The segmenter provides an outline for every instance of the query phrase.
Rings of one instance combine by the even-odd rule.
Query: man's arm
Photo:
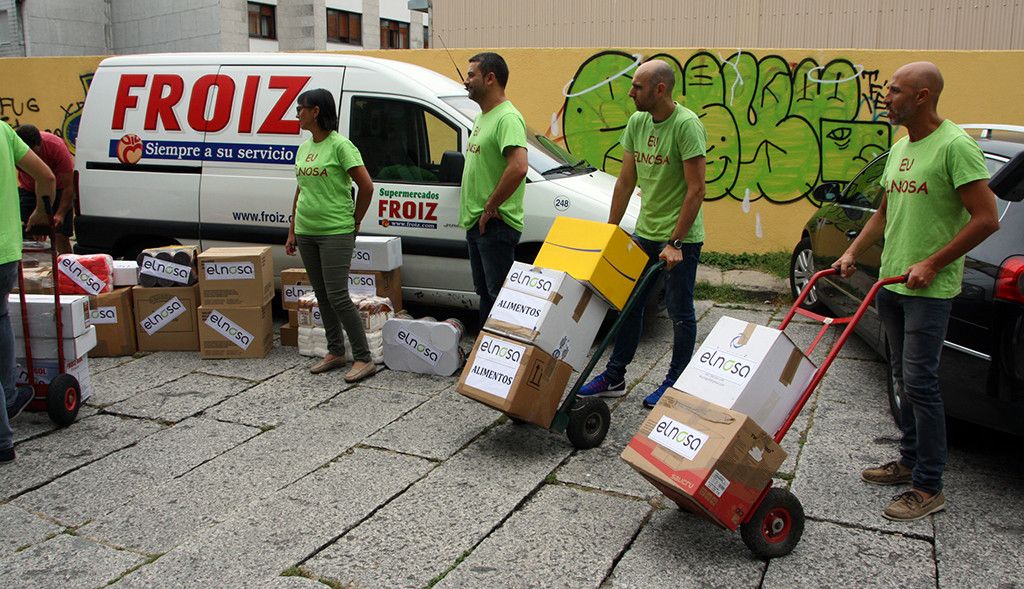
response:
[[[482,236],[485,232],[486,223],[493,218],[501,219],[498,209],[515,191],[524,179],[528,169],[527,151],[525,147],[511,146],[503,151],[507,164],[495,188],[487,200],[482,214],[479,220],[479,230]]]
[[[993,233],[999,229],[999,225],[994,194],[989,187],[987,180],[979,179],[958,187],[957,191],[966,209],[970,215],[970,219],[951,241],[924,260],[912,265],[907,271],[908,276],[907,287],[911,289],[927,288],[931,283],[937,272],[953,261],[963,256]]]
[[[637,177],[635,160],[633,152],[624,151],[622,165],[614,187],[608,220],[609,224],[618,225],[621,221],[637,183]]]
[[[74,171],[60,173],[57,184],[63,186],[59,208],[54,211],[53,217],[54,225],[59,226],[63,223],[64,219],[72,208],[75,198]]]
[[[33,151],[29,150],[15,165],[34,178],[36,185],[36,208],[31,214],[26,224],[26,228],[45,227],[50,227],[49,217],[46,212],[43,197],[48,197],[52,201],[55,194],[56,181],[54,175],[50,169]]]
[[[886,224],[887,194],[883,193],[881,204],[858,235],[843,254],[832,264],[832,268],[838,269],[843,278],[848,278],[856,271],[855,260],[865,250],[883,238]]]
[[[698,156],[683,161],[684,174],[687,184],[687,191],[681,206],[675,229],[669,240],[684,239],[690,230],[702,204],[706,191],[705,178],[706,160],[705,156]],[[682,251],[668,244],[658,257],[666,261],[666,265],[669,270],[683,260]]]

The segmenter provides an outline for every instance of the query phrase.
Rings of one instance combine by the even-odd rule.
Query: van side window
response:
[[[445,151],[460,151],[460,132],[446,121],[420,105],[400,100],[365,97],[353,97],[352,102],[350,124],[350,139],[360,151],[369,174],[375,180],[409,183],[458,184],[461,178],[442,178],[441,164]]]

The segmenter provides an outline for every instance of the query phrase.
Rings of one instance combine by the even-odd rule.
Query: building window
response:
[[[409,42],[409,24],[385,19],[380,19],[381,27],[381,49],[407,49],[410,47]]]
[[[249,37],[253,38],[268,39],[272,40],[276,39],[276,25],[275,8],[274,6],[248,2],[248,11]]]
[[[430,42],[429,27],[424,25],[423,30],[423,48],[430,48]]]
[[[362,45],[361,36],[362,27],[361,18],[361,14],[339,10],[327,9],[327,40],[331,42],[344,43],[358,45]]]

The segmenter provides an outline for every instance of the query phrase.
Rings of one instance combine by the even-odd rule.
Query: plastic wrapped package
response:
[[[99,294],[111,292],[113,288],[113,260],[111,256],[106,254],[79,255],[69,254],[63,254],[58,257],[57,287],[60,294],[81,294],[94,296]]]
[[[138,283],[145,287],[166,287],[189,286],[197,283],[196,259],[199,250],[194,246],[168,246],[164,247],[144,249],[139,255],[137,259],[139,270]]]
[[[299,326],[297,340],[299,355],[322,358],[327,355],[328,349],[325,331],[323,327],[305,327]],[[367,341],[370,348],[372,361],[376,364],[384,364],[382,332],[377,332],[367,333]],[[345,361],[353,362],[352,348],[347,336],[344,334],[345,348]]]

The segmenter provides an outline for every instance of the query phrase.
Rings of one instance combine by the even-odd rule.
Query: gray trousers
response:
[[[355,233],[324,236],[296,236],[298,250],[317,298],[326,334],[329,352],[336,356],[345,357],[345,348],[342,326],[352,346],[352,356],[356,361],[371,362],[372,360],[362,320],[349,294],[348,287],[349,270],[355,242]]]

